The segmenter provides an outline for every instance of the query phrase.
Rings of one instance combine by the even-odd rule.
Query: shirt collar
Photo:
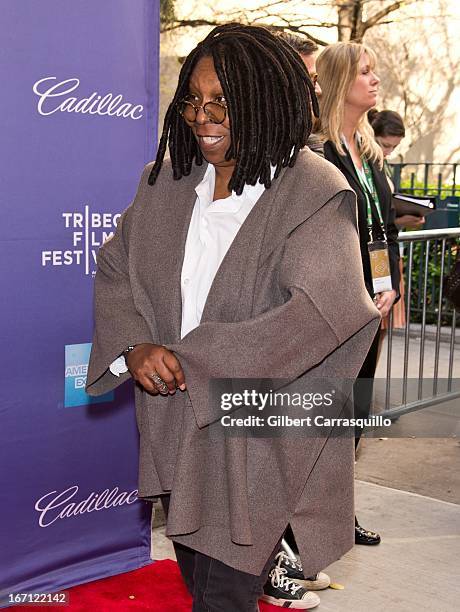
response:
[[[355,136],[355,141],[358,146],[358,148],[361,144],[361,142],[362,138],[360,133],[357,129],[356,131]],[[340,137],[347,150],[349,149],[349,146],[346,138],[344,134],[341,134]]]
[[[239,197],[233,190],[229,197],[220,201],[226,203],[229,207],[239,209],[242,204],[246,201],[253,204],[257,201],[265,190],[265,186],[259,182],[254,185],[244,184],[243,192]],[[215,167],[209,163],[202,180],[195,188],[195,192],[202,203],[206,203],[206,206],[210,205],[213,201],[214,188],[215,182]],[[271,166],[271,178],[273,178],[275,171],[275,167]]]
[[[213,198],[214,187],[215,181],[215,172],[214,167],[209,163],[202,180],[195,188],[195,191],[200,201],[203,201],[211,203]]]

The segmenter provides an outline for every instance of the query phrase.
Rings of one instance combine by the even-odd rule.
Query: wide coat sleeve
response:
[[[203,322],[178,343],[167,347],[176,353],[184,369],[190,401],[199,427],[203,427],[219,419],[223,415],[220,406],[210,401],[209,384],[211,378],[277,378],[292,381],[321,362],[348,339],[366,328],[360,347],[362,354],[356,360],[356,376],[372,341],[380,321],[379,314],[366,291],[362,271],[357,225],[355,197],[351,192],[343,192],[334,196],[321,208],[287,235],[279,272],[280,289],[287,298],[283,304],[247,320],[232,322]]]
[[[146,321],[136,308],[129,276],[128,254],[130,233],[135,206],[131,204],[121,216],[114,236],[103,244],[98,253],[98,268],[95,280],[94,298],[95,328],[88,371],[86,392],[91,395],[99,395],[115,388],[130,377],[129,371],[116,377],[109,370],[109,365],[130,345],[154,342],[152,331]],[[151,167],[147,166],[142,176],[138,193],[146,182]]]

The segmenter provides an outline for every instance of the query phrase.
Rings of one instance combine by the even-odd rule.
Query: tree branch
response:
[[[448,163],[451,162],[452,158],[459,152],[460,152],[460,146],[459,146],[452,150],[452,151],[445,160],[444,163]]]
[[[198,27],[207,26],[214,27],[222,24],[223,23],[214,20],[202,19],[184,19],[182,20],[177,20],[170,24],[165,25],[160,31],[163,33],[174,30],[184,27]]]
[[[270,27],[276,30],[288,30],[294,33],[300,34],[308,38],[320,46],[327,46],[328,43],[323,40],[318,38],[303,30],[303,28],[320,27],[335,27],[335,24],[329,23],[307,24],[296,25],[291,23],[287,20],[280,16],[278,16],[279,20],[285,24],[283,25],[270,25]],[[181,19],[165,25],[160,31],[164,33],[179,29],[185,27],[206,27],[204,26],[214,27],[228,23],[234,20],[225,20],[195,19]],[[256,21],[256,19],[246,22],[252,23]]]
[[[397,0],[397,1],[385,8],[379,11],[362,23],[362,35],[369,29],[379,24],[381,20],[391,13],[400,9],[402,6],[414,3],[417,0]]]

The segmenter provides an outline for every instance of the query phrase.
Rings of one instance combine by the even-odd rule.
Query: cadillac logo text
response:
[[[38,80],[33,85],[33,92],[38,96],[37,109],[38,113],[43,116],[50,116],[57,112],[77,113],[93,115],[117,117],[137,120],[142,118],[144,109],[143,105],[124,101],[122,94],[116,94],[109,92],[103,95],[95,91],[86,96],[85,92],[82,97],[77,97],[81,79],[71,78],[60,81],[54,76],[49,76]]]
[[[47,493],[38,499],[35,504],[35,509],[39,514],[38,522],[41,527],[47,527],[59,520],[69,518],[76,517],[82,514],[109,509],[127,504],[131,504],[136,502],[138,498],[138,491],[134,490],[129,492],[119,491],[119,487],[114,487],[112,490],[106,489],[101,492],[91,492],[88,496],[83,499],[78,500],[77,496],[79,489],[78,485],[74,485],[59,493],[54,490]]]

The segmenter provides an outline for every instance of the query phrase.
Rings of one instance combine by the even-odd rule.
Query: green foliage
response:
[[[411,301],[411,322],[422,323],[422,310],[424,300],[426,304],[426,324],[436,324],[438,319],[441,271],[442,241],[438,240],[430,243],[429,250],[426,296],[424,290],[424,283],[426,248],[426,242],[414,242],[413,253]],[[453,239],[446,243],[444,262],[444,280],[455,262],[458,247],[457,240]],[[442,309],[441,324],[449,326],[452,322],[453,305],[443,297],[442,302]],[[408,282],[407,274],[408,270],[408,245],[405,251],[404,260],[406,293]],[[460,327],[460,321],[457,321],[457,327]]]
[[[161,26],[167,25],[175,21],[176,18],[175,13],[175,0],[160,0],[160,18]]]
[[[415,196],[432,195],[441,195],[443,198],[451,195],[460,196],[460,184],[444,183],[439,184],[431,182],[427,183],[426,188],[423,181],[415,180],[412,186],[410,180],[405,179],[401,183],[398,189],[400,191],[409,193]]]

